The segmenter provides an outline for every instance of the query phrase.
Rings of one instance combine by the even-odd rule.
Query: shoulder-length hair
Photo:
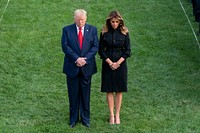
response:
[[[106,19],[106,23],[102,28],[102,34],[103,34],[107,32],[111,29],[112,29],[112,27],[110,21],[111,19],[115,18],[119,20],[119,27],[122,34],[127,35],[128,31],[128,30],[127,26],[126,28],[122,17],[118,11],[111,11],[108,15],[108,17]]]

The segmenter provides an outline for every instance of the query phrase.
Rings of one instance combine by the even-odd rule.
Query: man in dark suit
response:
[[[64,60],[63,72],[66,74],[67,80],[68,93],[70,110],[70,126],[73,128],[79,120],[79,112],[82,124],[87,127],[90,127],[90,93],[91,81],[92,75],[96,73],[97,71],[95,56],[98,50],[98,45],[99,47],[97,28],[93,26],[86,23],[87,17],[87,13],[85,10],[81,9],[77,9],[74,13],[74,19],[75,23],[67,26],[63,28],[62,39],[61,44],[62,42],[62,49],[65,55]]]
[[[193,13],[195,17],[195,20],[198,22],[200,22],[200,0],[191,0],[193,8]]]

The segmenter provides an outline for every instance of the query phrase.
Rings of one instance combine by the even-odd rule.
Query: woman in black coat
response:
[[[101,88],[101,92],[106,92],[106,95],[110,113],[110,117],[109,122],[111,124],[120,124],[120,113],[122,98],[122,92],[127,92],[127,66],[126,61],[127,57],[130,57],[130,41],[129,37],[128,30],[125,26],[122,17],[118,11],[111,11],[106,19],[106,23],[103,27],[100,35],[99,54],[102,60],[102,75]],[[114,107],[116,112],[115,116],[114,114]]]

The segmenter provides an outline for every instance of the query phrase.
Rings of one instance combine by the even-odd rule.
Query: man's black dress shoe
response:
[[[88,123],[83,123],[83,125],[89,128],[90,128],[90,124]]]
[[[73,123],[69,125],[71,126],[69,127],[74,128],[76,124],[76,123]]]

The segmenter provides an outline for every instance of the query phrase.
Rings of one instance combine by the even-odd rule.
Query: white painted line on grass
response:
[[[6,11],[9,3],[11,1],[9,0],[8,0],[4,10],[2,16],[1,14],[0,22],[1,22]]]
[[[189,19],[184,7],[183,6],[182,2],[180,1],[182,0],[179,0],[179,2],[183,10],[183,12],[184,12],[187,19],[189,23],[195,38],[199,47],[200,50],[200,44],[197,37],[195,31],[194,33],[194,29],[192,25],[190,20]]]

